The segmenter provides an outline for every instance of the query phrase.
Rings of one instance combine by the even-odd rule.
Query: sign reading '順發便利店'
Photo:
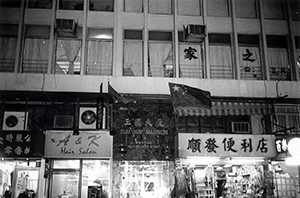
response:
[[[204,157],[275,157],[276,155],[275,146],[274,142],[275,138],[273,135],[255,135],[223,134],[198,134],[178,133],[178,153],[179,157],[197,156]]]
[[[95,131],[91,132],[87,131],[80,131],[78,135],[73,135],[73,131],[59,131],[61,132],[53,131],[46,132],[45,153],[45,157],[54,158],[112,158],[112,147],[113,139],[107,131]]]

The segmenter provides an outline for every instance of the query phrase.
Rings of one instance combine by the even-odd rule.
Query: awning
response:
[[[214,102],[213,100],[212,104],[212,108],[210,109],[188,109],[184,108],[179,110],[174,111],[180,116],[221,116],[236,115],[234,116],[243,115],[253,115],[255,114],[260,115],[264,115],[271,114],[272,110],[271,104],[265,103],[243,102]]]

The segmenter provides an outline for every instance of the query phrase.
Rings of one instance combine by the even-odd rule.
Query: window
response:
[[[28,4],[28,8],[34,8],[47,9],[51,9],[52,7],[52,0],[29,0]]]
[[[45,26],[27,25],[26,28],[25,35],[25,39],[23,51],[22,68],[22,72],[25,73],[47,73],[48,62],[49,48],[50,28],[49,26]]]
[[[207,1],[207,14],[208,16],[217,17],[228,17],[229,15],[228,0],[211,0]]]
[[[235,3],[235,5],[236,17],[241,18],[257,18],[256,7],[256,1],[254,0],[236,0]]]
[[[183,78],[202,78],[203,76],[203,69],[202,50],[202,45],[198,43],[192,43],[184,42],[183,36],[183,32],[178,32],[179,48],[179,65],[180,71],[179,76]]]
[[[173,51],[172,36],[172,32],[168,32],[150,31],[149,34],[149,76],[154,77],[173,77],[174,75],[173,60]]]
[[[269,69],[270,75],[270,79],[273,80],[291,80],[291,76],[290,69],[288,53],[287,44],[287,40],[286,36],[274,35],[267,35],[267,52],[268,60],[267,58]]]
[[[0,7],[20,7],[21,5],[22,0],[0,0]]]
[[[284,19],[283,9],[283,5],[281,0],[263,0],[264,4],[264,14],[265,19],[269,19],[282,20]]]
[[[230,35],[226,34],[210,34],[208,35],[209,41],[209,56],[210,70],[211,78],[224,79],[232,79],[233,77],[232,57],[231,54],[231,42]]]
[[[125,30],[124,33],[124,38],[123,61],[124,61],[123,68],[123,75],[126,76],[143,76],[143,46],[142,31],[140,30]]]
[[[142,13],[143,11],[143,1],[139,0],[124,0],[124,8],[125,10],[123,11],[127,12]]]
[[[171,0],[148,0],[149,2],[149,13],[152,14],[172,14],[172,5]]]
[[[101,29],[89,28],[88,33],[88,43],[87,62],[87,66],[86,71],[87,75],[112,75],[112,71],[113,49],[113,31],[110,29]]]
[[[277,133],[286,134],[299,134],[300,132],[300,108],[299,106],[291,105],[275,105],[274,108],[275,113],[275,117],[273,119],[272,124],[273,132],[279,134]]]
[[[200,16],[201,11],[200,0],[177,0],[178,6],[178,14],[181,15]]]
[[[295,40],[296,50],[297,56],[296,61],[297,59],[297,64],[299,72],[299,78],[300,76],[300,36],[295,36]]]
[[[113,12],[114,10],[114,0],[90,0],[89,10],[94,11],[102,11]]]
[[[71,0],[59,0],[59,9],[66,10],[78,10],[82,11],[83,9],[83,5],[84,1],[82,0],[75,0],[77,1]]]
[[[261,80],[262,78],[262,71],[260,54],[259,41],[259,37],[256,35],[238,35],[239,51],[239,57],[240,69],[241,79],[256,80]]]
[[[16,54],[17,41],[17,37],[18,25],[6,24],[0,24],[0,72],[14,72],[14,66]]]
[[[290,3],[290,7],[292,20],[295,21],[300,21],[300,0],[291,0],[289,1]]]

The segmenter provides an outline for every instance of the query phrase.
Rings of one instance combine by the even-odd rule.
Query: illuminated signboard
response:
[[[72,131],[46,131],[45,152],[45,156],[51,158],[112,158],[112,143],[113,139],[110,135],[108,131],[79,131],[79,135],[73,135]]]
[[[195,157],[243,157],[275,157],[276,155],[275,147],[274,143],[275,137],[272,135],[254,135],[222,134],[198,134],[182,133],[178,133],[178,153],[179,157],[186,157],[190,156]]]

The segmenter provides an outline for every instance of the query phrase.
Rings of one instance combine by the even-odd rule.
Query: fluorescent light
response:
[[[300,165],[300,159],[299,159],[292,157],[287,157],[285,160],[285,164],[291,166],[296,166]]]

